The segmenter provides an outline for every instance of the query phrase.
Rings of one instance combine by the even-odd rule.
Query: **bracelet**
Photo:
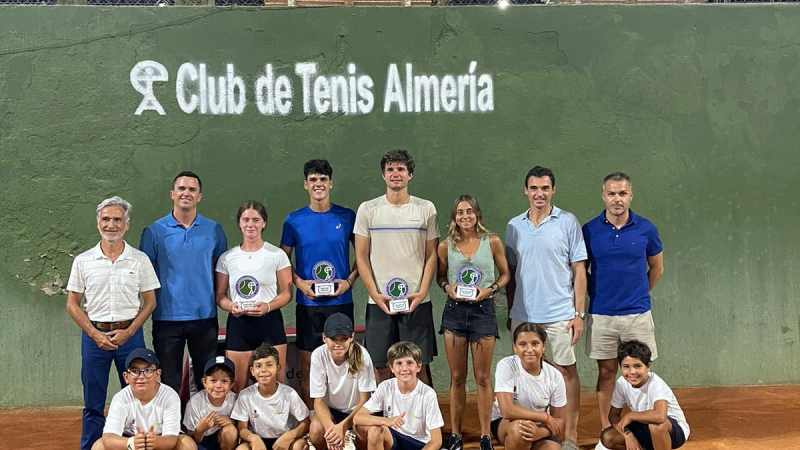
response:
[[[132,437],[128,438],[126,446],[127,450],[135,450],[135,439],[132,435]]]
[[[447,281],[443,281],[440,285],[440,287],[446,294],[446,287],[449,283]]]
[[[352,282],[351,282],[349,277],[347,277],[346,280],[348,283],[348,288],[351,288],[352,286]]]

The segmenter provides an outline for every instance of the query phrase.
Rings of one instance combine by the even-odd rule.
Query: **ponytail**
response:
[[[349,365],[348,371],[350,375],[356,375],[364,366],[364,362],[363,353],[360,347],[356,342],[354,338],[351,342],[347,352],[347,358]]]

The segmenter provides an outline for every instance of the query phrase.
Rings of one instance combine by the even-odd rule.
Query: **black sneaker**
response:
[[[480,450],[494,450],[494,448],[492,442],[491,437],[487,435],[483,435],[481,438],[480,443]]]
[[[462,450],[463,446],[462,440],[459,436],[455,434],[451,434],[444,449],[447,450]]]

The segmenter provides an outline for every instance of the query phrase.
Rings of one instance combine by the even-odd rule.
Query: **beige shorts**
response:
[[[543,327],[547,335],[546,350],[546,354],[551,357],[553,362],[560,366],[569,366],[576,363],[576,358],[574,348],[571,344],[573,334],[571,329],[568,333],[565,328],[570,321],[561,321],[550,323],[538,324]],[[523,322],[513,319],[511,321],[511,331],[513,337],[513,331]]]
[[[618,316],[611,316],[592,314],[587,316],[586,344],[585,349],[587,357],[598,360],[616,359],[618,346],[622,342],[633,340],[638,340],[648,345],[652,353],[652,360],[657,359],[657,350],[654,332],[654,324],[651,313],[649,310],[644,313]]]

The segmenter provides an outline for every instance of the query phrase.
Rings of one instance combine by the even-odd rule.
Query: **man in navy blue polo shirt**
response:
[[[657,228],[648,220],[634,213],[629,207],[633,196],[631,178],[623,172],[615,172],[604,177],[603,198],[606,208],[602,213],[582,227],[589,258],[588,292],[590,299],[586,347],[586,355],[598,362],[599,375],[596,390],[603,429],[609,426],[608,414],[617,371],[617,348],[620,342],[636,339],[646,343],[651,349],[652,359],[656,359],[657,353],[649,292],[654,288],[663,272],[662,246]]]
[[[171,212],[143,230],[139,248],[150,258],[162,287],[156,291],[157,303],[154,313],[152,333],[154,349],[161,362],[161,380],[176,391],[180,390],[185,345],[193,361],[195,381],[198,388],[202,390],[203,364],[216,355],[218,325],[214,289],[214,270],[217,260],[228,248],[223,228],[219,224],[197,213],[197,204],[202,198],[202,184],[199,176],[186,170],[175,177],[170,195],[174,205]]]

